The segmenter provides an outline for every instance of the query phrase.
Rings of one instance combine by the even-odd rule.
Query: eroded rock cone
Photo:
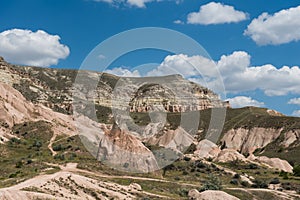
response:
[[[144,145],[141,141],[127,131],[122,129],[115,123],[110,130],[106,129],[104,136],[100,140],[99,145],[98,156],[97,154],[98,159],[110,166],[115,168],[119,170],[133,172],[150,172],[158,170],[159,168],[155,158],[152,152],[146,147]]]

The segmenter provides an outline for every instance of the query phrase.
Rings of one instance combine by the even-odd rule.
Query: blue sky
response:
[[[258,0],[241,1],[225,0],[221,1],[175,0],[111,0],[28,0],[24,1],[8,0],[1,0],[0,5],[0,55],[4,56],[6,60],[18,64],[65,68],[78,68],[91,50],[101,42],[114,35],[133,28],[150,27],[161,27],[175,30],[185,34],[195,40],[204,47],[219,68],[224,79],[227,96],[235,106],[253,105],[271,108],[289,115],[300,115],[300,76],[299,72],[300,60],[300,19],[300,1],[279,0],[275,1],[268,0],[264,1]],[[147,63],[161,63],[161,67],[173,65],[175,70],[189,70],[188,66],[176,66],[179,57],[174,55],[166,61],[167,53],[153,50],[147,50],[140,52],[134,52],[120,58],[113,63],[110,68],[111,72],[129,73],[135,70],[137,66]],[[181,55],[191,63],[202,62],[202,58],[195,55]],[[219,9],[216,14],[213,9]],[[266,11],[270,15],[263,15]]]

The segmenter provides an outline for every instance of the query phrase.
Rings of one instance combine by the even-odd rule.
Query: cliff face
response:
[[[232,129],[225,133],[222,139],[221,140],[226,148],[234,149],[242,153],[253,153],[256,149],[265,147],[266,146],[270,143],[275,140],[280,136],[282,129],[266,128],[254,127],[256,128],[248,129],[240,128],[236,129]]]

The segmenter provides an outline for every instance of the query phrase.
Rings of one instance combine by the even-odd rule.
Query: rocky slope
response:
[[[152,110],[159,105],[169,112],[178,112],[187,110],[200,110],[215,107],[228,107],[229,103],[220,101],[217,95],[210,90],[188,81],[177,75],[159,78],[155,77],[147,78],[128,78],[120,79],[119,77],[104,73],[90,72],[85,72],[81,71],[78,76],[77,70],[70,70],[30,67],[23,67],[12,65],[4,61],[4,59],[0,57],[0,81],[4,82],[12,86],[19,91],[29,100],[43,104],[58,112],[68,113],[72,113],[72,97],[93,102],[98,105],[123,109],[127,109],[133,112],[144,112]]]
[[[22,94],[10,86],[4,83],[0,83],[0,110],[1,114],[0,118],[0,122],[2,125],[0,131],[0,138],[2,142],[7,140],[12,137],[16,137],[15,133],[12,132],[12,128],[16,125],[25,122],[40,121],[44,121],[49,123],[52,128],[51,128],[54,135],[61,134],[65,134],[70,135],[75,134],[76,130],[74,125],[70,116],[55,112],[48,108],[42,105],[35,105],[29,101],[24,98]]]

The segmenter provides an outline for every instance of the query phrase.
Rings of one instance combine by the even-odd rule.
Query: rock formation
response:
[[[265,147],[266,146],[270,143],[275,140],[280,136],[282,129],[256,127],[255,127],[251,129],[247,129],[243,128],[232,129],[226,132],[221,140],[225,147],[230,149],[234,149],[242,153],[253,153],[256,149]]]
[[[189,191],[188,196],[189,196],[191,200],[239,200],[239,198],[233,196],[228,194],[228,193],[222,191],[210,190],[205,191],[200,193],[195,189]]]
[[[158,165],[154,156],[150,150],[146,148],[142,142],[129,133],[124,130],[122,130],[115,124],[110,130],[106,129],[104,135],[100,139],[98,148],[97,159],[114,167],[118,169],[123,171],[136,172],[143,172],[145,173],[155,171],[159,169]]]

